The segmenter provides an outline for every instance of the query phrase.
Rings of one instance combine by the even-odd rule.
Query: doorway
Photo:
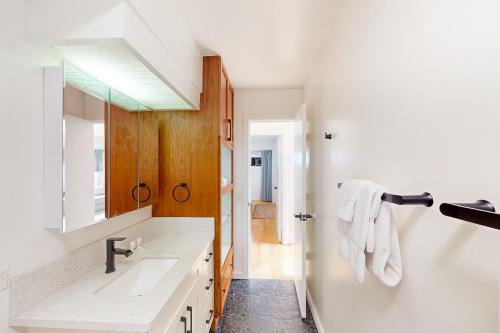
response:
[[[248,156],[249,166],[249,182],[250,226],[249,277],[257,279],[275,279],[290,280],[294,279],[293,244],[293,216],[291,212],[293,208],[293,122],[287,121],[256,121],[249,124],[250,131]]]

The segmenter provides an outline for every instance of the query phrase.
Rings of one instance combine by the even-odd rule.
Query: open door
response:
[[[294,185],[295,189],[294,210],[295,219],[294,228],[294,260],[295,276],[294,280],[302,318],[306,318],[306,242],[307,238],[306,231],[306,223],[308,219],[312,217],[310,214],[306,213],[306,188],[307,190],[306,178],[306,106],[302,105],[298,111],[295,120],[294,151]]]

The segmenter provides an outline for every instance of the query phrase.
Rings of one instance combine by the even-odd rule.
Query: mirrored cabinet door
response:
[[[108,116],[107,100],[108,98],[107,87],[96,81],[92,80],[72,66],[66,64],[64,69],[63,114],[62,120],[63,148],[62,184],[63,218],[63,232],[68,232],[82,228],[91,224],[105,221],[107,216],[106,205],[106,177],[107,169],[105,159],[106,144],[105,137],[105,129]]]
[[[139,113],[139,183],[138,194],[139,206],[141,208],[158,203],[159,199],[159,173],[158,169],[159,157],[159,126],[158,113],[151,111],[144,111]]]
[[[62,66],[48,67],[44,71],[44,226],[48,228],[58,228],[63,233],[74,231],[96,223],[108,221],[113,218],[157,203],[159,199],[158,159],[159,133],[158,113],[129,97],[101,82],[66,61]]]
[[[139,115],[140,105],[117,91],[110,89],[110,115],[109,119],[107,140],[109,143],[109,151],[108,168],[110,169],[109,178],[109,218],[121,215],[139,208],[138,194],[139,182],[139,165],[138,161],[139,141],[138,131],[139,125]]]

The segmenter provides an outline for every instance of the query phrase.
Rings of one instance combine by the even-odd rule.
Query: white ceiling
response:
[[[303,87],[305,82],[328,31],[328,26],[333,16],[333,0],[175,0],[186,19],[200,48],[204,55],[220,54],[222,57],[233,85],[237,88],[296,88]]]

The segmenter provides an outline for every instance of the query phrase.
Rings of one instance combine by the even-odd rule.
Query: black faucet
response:
[[[115,242],[118,241],[122,241],[126,239],[125,237],[120,237],[116,238],[110,238],[106,240],[106,274],[114,272],[116,270],[115,263],[115,255],[123,255],[126,257],[128,257],[134,253],[130,250],[120,249],[115,248]]]

